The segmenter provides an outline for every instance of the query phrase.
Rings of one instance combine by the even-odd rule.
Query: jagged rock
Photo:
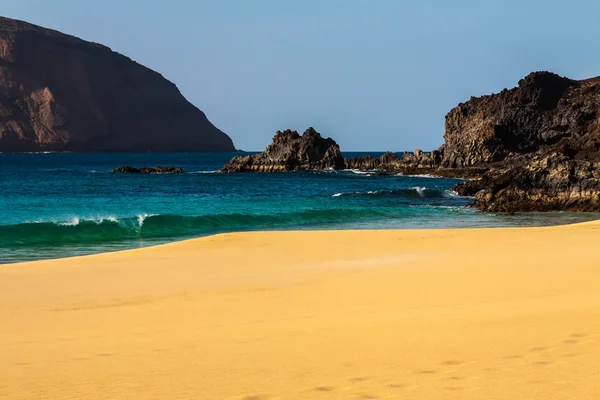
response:
[[[188,102],[174,85],[159,74],[104,46],[24,22],[0,17],[0,152],[71,151],[205,151],[226,152],[235,150],[230,138],[210,123],[204,113]]]
[[[344,168],[344,161],[337,143],[332,139],[323,137],[311,127],[300,136],[296,130],[277,131],[271,144],[260,154],[245,156],[236,156],[222,168],[220,172],[275,172],[305,170],[338,169]]]
[[[153,174],[165,174],[182,173],[184,172],[182,168],[171,166],[163,166],[149,167],[137,168],[129,166],[124,166],[113,169],[112,173],[130,173]]]
[[[348,169],[371,170],[395,170],[399,165],[400,160],[396,154],[391,152],[387,152],[378,158],[371,155],[345,159],[345,168]]]
[[[461,190],[456,190],[460,194],[476,194],[475,207],[485,211],[505,212],[526,211],[552,211],[556,210],[571,211],[600,211],[600,163],[595,163],[570,159],[559,154],[555,154],[551,156],[532,161],[526,164],[518,164],[505,169],[486,173],[480,180],[459,185]]]
[[[455,168],[447,168],[441,167],[441,162],[443,155],[443,147],[430,153],[426,153],[417,148],[414,152],[405,152],[400,159],[395,153],[387,152],[378,158],[371,155],[345,159],[345,164],[347,169],[373,170],[386,171],[390,173],[409,175],[433,175],[442,177],[459,178],[467,178],[478,177],[488,169],[481,167]]]
[[[529,75],[520,81],[518,87],[497,94],[473,98],[465,103],[461,103],[447,114],[445,125],[443,166],[454,168],[486,164],[502,160],[515,155],[536,151],[545,146],[555,144],[563,138],[582,134],[587,128],[588,117],[594,115],[598,108],[596,100],[593,107],[586,102],[587,106],[593,109],[585,118],[581,112],[573,110],[573,104],[580,95],[581,86],[590,85],[546,72],[537,72]]]
[[[600,173],[600,77],[577,82],[548,72],[535,72],[520,80],[518,88],[503,91],[498,94],[474,98],[452,110],[446,118],[445,145],[442,166],[456,168],[473,165],[484,165],[490,167],[478,180],[458,184],[455,189],[460,194],[477,196],[474,206],[482,210],[503,212],[567,210],[574,211],[599,211]]]
[[[446,117],[444,143],[440,148],[428,154],[419,150],[405,153],[401,158],[389,152],[379,157],[367,156],[342,160],[336,144],[335,162],[300,162],[297,151],[282,150],[295,147],[291,143],[298,139],[297,133],[278,133],[272,145],[261,155],[235,159],[225,167],[224,171],[281,171],[299,169],[318,169],[326,167],[385,171],[410,175],[422,174],[473,179],[459,184],[455,188],[460,195],[475,196],[474,206],[483,210],[504,212],[565,210],[580,211],[600,211],[600,77],[576,82],[549,72],[535,72],[520,80],[518,87],[495,94],[471,99],[450,111]]]

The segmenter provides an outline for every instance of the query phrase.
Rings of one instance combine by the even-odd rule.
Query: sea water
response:
[[[376,171],[321,171],[282,173],[245,173],[225,174],[216,172],[235,154],[157,153],[78,154],[74,153],[52,153],[48,154],[0,154],[0,263],[71,256],[133,248],[225,232],[267,230],[313,229],[374,229],[523,226],[563,224],[600,218],[599,214],[571,213],[520,213],[515,216],[481,212],[469,207],[473,199],[459,196],[451,188],[460,180],[421,176],[386,175]],[[110,170],[121,165],[142,166],[171,165],[182,167],[186,173],[167,175],[115,174]],[[345,153],[350,157],[376,153]]]

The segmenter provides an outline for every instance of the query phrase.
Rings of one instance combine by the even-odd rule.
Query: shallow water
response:
[[[393,176],[381,175],[375,171],[330,171],[275,174],[222,174],[216,173],[234,154],[158,154],[144,153],[94,154],[0,154],[0,263],[69,256],[131,248],[230,231],[299,229],[369,229],[522,226],[572,223],[600,218],[600,214],[568,213],[526,213],[513,216],[480,212],[467,207],[472,199],[457,196],[451,189],[458,180],[423,176]],[[123,165],[141,166],[160,165],[174,165],[184,168],[185,174],[165,175],[112,174],[111,169]],[[368,153],[347,153],[347,157]]]

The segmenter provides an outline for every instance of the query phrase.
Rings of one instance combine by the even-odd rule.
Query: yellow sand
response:
[[[70,259],[0,266],[0,399],[248,399],[545,399],[600,399],[600,222],[553,228],[464,230],[303,232],[227,234],[139,250]]]

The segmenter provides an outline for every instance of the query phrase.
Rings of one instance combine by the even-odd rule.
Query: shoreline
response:
[[[254,233],[303,232],[334,232],[356,231],[360,232],[401,231],[425,231],[477,229],[518,229],[547,228],[574,225],[600,221],[600,213],[564,212],[532,212],[513,215],[497,213],[492,217],[505,218],[504,222],[499,222],[494,225],[490,222],[480,226],[467,223],[458,225],[424,226],[375,227],[351,227],[347,229],[314,226],[310,227],[291,227],[287,229],[270,228],[266,230],[256,229],[211,233],[203,234],[199,236],[167,237],[141,237],[115,242],[84,243],[88,250],[82,250],[82,244],[70,243],[56,248],[57,257],[27,257],[27,252],[35,252],[41,247],[48,254],[47,245],[31,245],[19,247],[6,247],[7,251],[12,251],[11,255],[0,259],[0,266],[35,262],[52,261],[106,254],[113,254],[127,251],[140,250],[183,242],[198,240],[220,235]],[[98,225],[105,221],[109,223],[119,223],[115,217],[99,217],[95,219],[83,219],[85,223],[93,222]],[[79,223],[79,218],[76,224],[59,223],[61,227],[70,227]],[[479,212],[478,210],[464,206],[463,211]],[[533,221],[538,217],[542,217],[537,222]],[[585,219],[576,216],[586,215]],[[549,217],[559,219],[552,221]],[[530,220],[524,216],[535,218]],[[508,222],[517,222],[512,225]],[[21,256],[15,256],[18,252]],[[139,214],[136,218],[140,218]]]
[[[0,265],[0,397],[6,400],[87,398],[92,392],[99,399],[209,398],[238,400],[303,398],[310,399],[386,398],[537,399],[572,397],[591,400],[600,396],[600,385],[594,377],[600,367],[600,253],[596,251],[600,221],[550,227],[402,230],[245,232],[221,234],[138,249],[70,258]]]
[[[115,255],[132,252],[137,252],[164,247],[183,245],[223,237],[243,235],[256,235],[267,234],[268,236],[280,234],[289,234],[300,233],[305,234],[326,232],[336,234],[345,232],[358,233],[394,233],[418,231],[425,232],[448,231],[462,231],[467,230],[476,231],[499,230],[522,230],[564,228],[588,224],[598,224],[600,227],[600,219],[588,221],[567,223],[558,225],[513,226],[459,227],[419,228],[381,229],[313,229],[265,230],[235,231],[211,234],[195,237],[179,239],[162,243],[157,243],[139,247],[87,254],[45,259],[41,259],[0,264],[0,274],[3,266],[13,266],[25,264],[66,261],[92,257],[111,255]]]

